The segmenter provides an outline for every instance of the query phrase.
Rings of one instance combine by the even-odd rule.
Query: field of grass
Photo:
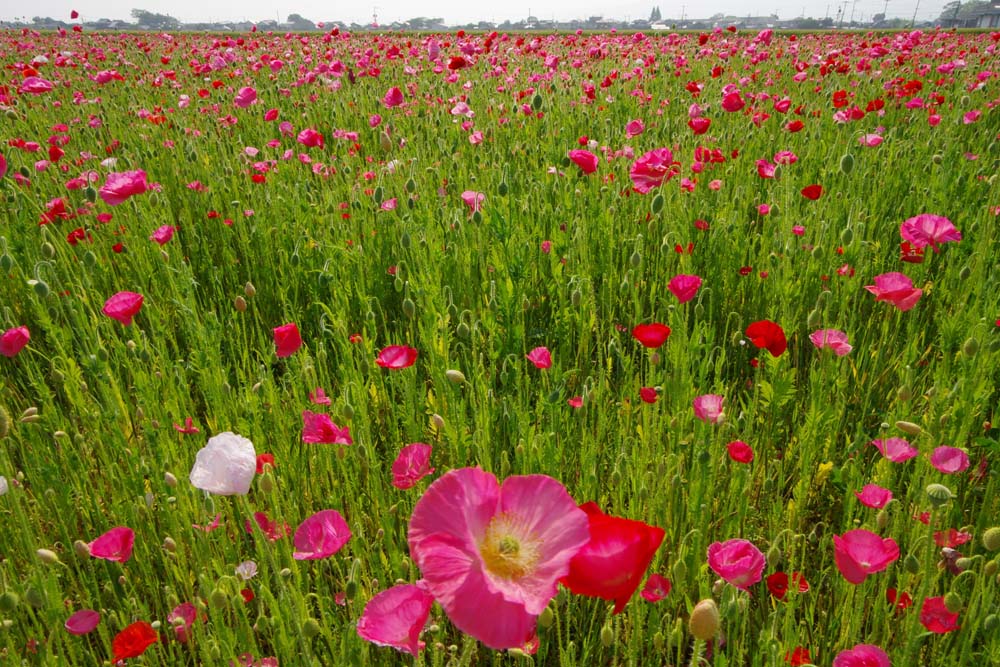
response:
[[[936,33],[782,35],[719,31],[702,35],[278,35],[0,34],[0,365],[0,663],[15,665],[268,665],[530,665],[885,666],[850,652],[858,644],[877,646],[896,667],[1000,664],[1000,428],[994,425],[1000,382],[1000,34]],[[498,540],[468,527],[471,566],[489,590],[453,593],[425,570],[458,567],[426,560],[409,521],[416,506],[470,467],[533,484],[553,478],[577,504],[595,502],[621,532],[599,544],[593,516],[537,500],[538,524]],[[540,615],[510,593],[546,564],[529,546],[540,525],[570,533],[574,521],[590,530],[562,559],[606,547],[604,561],[582,566],[594,590],[630,593],[656,573],[670,581],[655,603],[636,593],[618,615],[611,602],[555,583],[568,569],[546,574]],[[393,645],[427,643],[416,656],[364,640],[356,629],[368,602],[386,589],[427,579],[409,591],[431,606],[426,622],[400,605]],[[191,471],[210,438],[227,431],[251,440],[250,458],[202,469],[227,493],[209,492]],[[306,518],[335,509],[351,532],[344,546],[303,558]],[[881,568],[859,556],[860,584],[835,543],[855,529],[897,547]],[[431,445],[430,461],[394,486],[394,460],[411,442]],[[485,640],[476,623],[507,628],[516,616],[531,626],[515,646]],[[750,558],[721,567],[707,552],[746,539]],[[696,602],[717,604],[719,628],[689,620]],[[464,531],[458,503],[430,522]],[[723,414],[696,415],[696,401],[721,395]],[[667,341],[642,341],[642,323],[669,326]],[[906,439],[913,458],[882,454],[890,439]],[[679,299],[675,276],[698,276],[701,286]],[[875,298],[884,275],[913,281]],[[641,556],[629,539],[663,530]],[[822,345],[827,329],[844,333],[850,347]],[[95,628],[75,617],[81,609],[101,614]],[[401,363],[386,360],[403,347],[417,351]],[[226,438],[222,459],[239,449]]]

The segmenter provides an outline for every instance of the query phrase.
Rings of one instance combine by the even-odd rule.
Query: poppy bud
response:
[[[679,618],[675,620],[674,627],[669,636],[669,642],[670,646],[679,646],[684,642],[683,621]]]
[[[44,592],[34,587],[29,586],[25,592],[25,599],[30,605],[36,609],[42,609],[46,604],[46,600]]]
[[[822,319],[822,315],[818,309],[814,309],[810,311],[807,320],[807,326],[811,329],[817,328],[821,325]]]
[[[641,265],[642,261],[642,257],[640,252],[637,250],[630,256],[630,264],[633,268],[637,268]]]
[[[665,639],[663,634],[661,631],[657,631],[653,637],[653,642],[654,648],[658,651],[662,651],[665,647]]]
[[[983,622],[983,626],[984,636],[994,636],[997,630],[1000,629],[1000,618],[995,614],[991,614],[986,616]]]
[[[280,576],[285,579],[289,578],[292,574],[292,572],[289,568],[285,567],[287,568],[282,568],[279,572],[279,576]]]
[[[482,221],[482,215],[481,211],[477,210],[473,213],[472,217],[472,221],[477,224],[481,223]]]
[[[209,602],[212,607],[216,609],[224,609],[229,603],[229,599],[225,592],[219,588],[214,588],[209,595]]]
[[[651,203],[651,213],[654,215],[658,215],[662,211],[664,204],[664,199],[662,193],[657,193],[653,199]]]
[[[955,497],[951,490],[947,487],[941,484],[934,483],[927,486],[925,491],[931,502],[934,507],[940,507],[944,505],[950,500]]]
[[[876,524],[879,529],[883,530],[887,527],[889,520],[889,516],[887,510],[881,509],[876,516]]]
[[[5,272],[10,271],[14,264],[13,258],[9,254],[5,253],[0,257],[0,268]]]
[[[575,307],[579,307],[582,299],[582,292],[578,289],[574,289],[570,296],[571,304]]]
[[[411,176],[407,181],[405,185],[406,192],[412,193],[416,190],[416,185],[414,180]]]
[[[383,132],[379,134],[379,144],[381,149],[386,152],[390,151],[392,147],[392,143],[391,138],[387,133]],[[380,203],[382,199],[375,200]]]
[[[854,237],[853,228],[849,227],[845,227],[840,236],[842,245],[850,245],[853,241]]]
[[[247,303],[245,299],[241,296],[237,296],[234,301],[234,305],[235,309],[239,312],[245,312],[247,308]]]
[[[554,613],[550,607],[546,607],[542,612],[539,617],[538,622],[541,627],[546,628],[551,627],[554,621]]]
[[[911,574],[917,574],[920,570],[920,564],[915,555],[911,553],[904,559],[903,566],[905,571]]]
[[[698,602],[692,611],[689,621],[689,630],[694,637],[700,640],[707,641],[711,639],[718,633],[720,626],[720,615],[715,601],[711,599],[706,599]]]
[[[614,640],[614,632],[610,625],[606,624],[602,628],[600,634],[600,640],[603,647],[607,648],[611,646]]]
[[[35,292],[39,297],[44,298],[49,295],[50,289],[48,285],[43,281],[37,281],[33,283],[33,288]]]
[[[840,170],[845,174],[849,174],[853,171],[854,165],[854,158],[852,154],[848,153],[841,158],[840,165]]]
[[[649,360],[651,365],[658,365],[661,360],[661,355],[655,351],[650,354]],[[657,392],[660,393],[662,392]]]
[[[449,381],[455,384],[462,384],[466,382],[466,379],[464,375],[461,371],[453,369],[449,369],[444,373]]]
[[[168,536],[164,540],[163,545],[163,549],[171,553],[175,553],[177,548],[176,543],[174,539]]]
[[[772,566],[777,565],[781,560],[783,555],[781,550],[777,545],[773,545],[768,551],[766,555],[766,563]]]
[[[91,553],[89,544],[81,540],[76,540],[73,545],[74,553],[80,558],[86,558],[90,557]]]
[[[269,472],[268,472],[261,475],[257,485],[263,493],[268,494],[274,490],[275,484],[273,475]]]
[[[896,427],[906,433],[914,436],[919,435],[922,431],[921,427],[914,423],[906,421],[898,421],[894,423]]]
[[[303,623],[302,630],[302,634],[307,640],[318,636],[321,632],[321,628],[317,620],[313,618],[309,618]]]
[[[983,572],[984,576],[989,577],[993,577],[997,572],[1000,565],[997,561],[993,560],[986,563],[983,568]]]
[[[50,242],[46,241],[41,244],[41,254],[47,259],[53,259],[55,256],[55,248]]]
[[[16,608],[20,600],[18,595],[12,591],[7,591],[2,595],[0,595],[0,612],[9,613],[13,612]]]
[[[44,563],[49,564],[54,564],[59,562],[59,558],[56,553],[48,549],[37,549],[36,554],[40,560]]]
[[[987,550],[992,551],[1000,550],[1000,527],[991,527],[984,532],[982,538],[982,543]]]
[[[411,239],[410,235],[405,231],[400,238],[400,245],[405,249],[409,249],[411,246]]]
[[[536,111],[540,110],[542,106],[543,100],[540,94],[536,93],[532,99],[532,109]]]
[[[996,352],[1000,351],[1000,338],[997,338],[990,342],[989,349],[990,352]]]
[[[431,422],[437,431],[443,430],[445,426],[445,422],[441,415],[434,413],[431,417]]]
[[[971,269],[968,265],[964,265],[960,271],[959,278],[964,281],[968,279],[971,275]]]
[[[509,187],[506,181],[502,180],[498,187],[498,194],[501,196],[506,196],[509,191]]]
[[[244,294],[249,298],[253,297],[256,293],[256,288],[252,283],[248,281],[244,287]]]
[[[962,351],[964,355],[970,358],[975,357],[979,350],[979,344],[977,339],[973,337],[969,337],[964,343],[962,347]]]
[[[460,322],[456,329],[456,333],[458,337],[464,339],[468,338],[470,331],[468,325],[464,322]]]
[[[939,154],[934,154],[931,159],[934,164],[939,165],[941,164],[943,160],[943,156]]]
[[[355,413],[353,407],[350,403],[345,403],[341,410],[341,415],[345,421],[352,421]]]
[[[953,591],[950,591],[944,595],[944,604],[948,611],[952,613],[957,613],[963,609],[964,605],[964,601],[960,595]]]
[[[6,409],[2,406],[0,406],[0,439],[6,438],[9,433],[10,427],[10,416]]]
[[[903,384],[897,391],[897,399],[902,402],[908,402],[912,397],[912,392],[909,386]]]
[[[88,186],[85,190],[85,196],[88,202],[95,203],[97,198],[98,194],[96,190],[93,186]]]
[[[415,315],[415,303],[411,299],[405,298],[402,303],[402,308],[404,315],[408,318],[412,319]]]

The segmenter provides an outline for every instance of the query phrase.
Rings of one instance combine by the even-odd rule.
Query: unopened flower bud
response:
[[[167,486],[171,488],[175,488],[177,486],[178,482],[177,478],[173,474],[169,472],[165,472],[164,477],[164,481]]]
[[[986,563],[983,568],[983,572],[984,576],[988,577],[992,577],[997,574],[998,568],[1000,568],[1000,564],[994,560]]]
[[[903,385],[897,389],[897,399],[902,402],[908,402],[912,397],[912,391],[909,386]]]
[[[7,591],[0,596],[0,612],[6,613],[10,613],[14,611],[18,605],[20,600],[19,596],[14,591]]]
[[[611,646],[614,640],[614,632],[612,628],[609,624],[605,624],[602,628],[600,632],[600,640],[602,645],[606,648]]]
[[[546,607],[542,612],[539,617],[538,621],[539,625],[543,628],[547,628],[551,627],[554,621],[554,613],[550,607]]]
[[[917,574],[920,570],[920,565],[919,561],[914,554],[911,553],[906,556],[903,563],[904,570],[911,574]]]
[[[81,540],[76,540],[73,545],[73,548],[76,555],[81,558],[90,558],[91,552],[89,544]]]
[[[48,549],[42,549],[36,550],[36,554],[40,560],[44,563],[49,564],[54,564],[59,562],[59,558],[56,553]]]
[[[247,308],[247,303],[243,296],[237,296],[234,301],[234,305],[235,309],[239,312],[245,312]]]
[[[694,637],[700,640],[707,641],[713,638],[718,633],[720,626],[720,616],[718,608],[713,599],[704,599],[697,603],[691,613],[689,621],[689,630]]]
[[[270,493],[274,490],[275,484],[274,478],[272,472],[266,472],[259,477],[258,486],[261,491],[266,494]]]
[[[434,412],[431,417],[431,422],[435,428],[435,429],[439,431],[443,430],[445,426],[445,422],[442,416]]]
[[[991,527],[984,532],[982,538],[982,542],[985,548],[990,551],[995,551],[1000,550],[1000,527]]]
[[[244,289],[244,294],[249,298],[253,297],[256,293],[256,289],[251,282],[246,282]]]
[[[212,607],[216,609],[223,609],[229,604],[229,598],[223,590],[217,588],[212,590],[209,596],[209,602]]]
[[[163,548],[167,551],[171,553],[175,553],[177,548],[176,542],[169,536],[164,539]]]
[[[897,421],[895,424],[896,428],[910,435],[916,436],[920,434],[922,431],[921,427],[917,424],[907,421]]]
[[[975,357],[979,350],[979,343],[977,339],[973,337],[969,337],[964,343],[962,347],[962,351],[964,355],[970,358]]]
[[[944,604],[950,613],[959,613],[964,607],[964,601],[960,595],[953,591],[950,591],[944,595]]]
[[[887,526],[889,522],[889,517],[888,513],[885,509],[881,509],[876,516],[876,525],[880,530],[884,530]]]
[[[318,636],[321,632],[321,628],[317,620],[313,618],[308,618],[303,624],[302,629],[302,633],[305,638],[310,639]]]
[[[447,379],[451,382],[455,384],[462,384],[466,382],[466,378],[462,372],[458,370],[454,369],[448,369],[445,373]]]

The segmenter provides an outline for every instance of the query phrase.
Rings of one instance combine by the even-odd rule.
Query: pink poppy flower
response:
[[[462,193],[461,197],[463,201],[469,209],[470,213],[478,210],[482,210],[485,197],[485,193],[468,190]]]
[[[648,152],[639,157],[631,166],[629,174],[635,190],[640,193],[644,194],[670,180],[677,172],[672,153],[668,148],[659,148]]]
[[[167,621],[174,630],[177,640],[182,643],[188,642],[190,630],[198,616],[197,608],[192,602],[185,602],[175,607],[167,617]]]
[[[37,76],[29,76],[24,79],[17,92],[24,94],[29,94],[38,95],[46,93],[53,89],[53,83]]]
[[[303,430],[302,441],[308,443],[353,445],[348,426],[342,428],[335,424],[328,415],[315,413],[305,409],[302,414],[303,422]]]
[[[714,572],[731,584],[743,590],[760,581],[766,564],[765,556],[758,548],[749,541],[742,539],[732,539],[723,543],[717,542],[710,545],[707,553],[709,565]]]
[[[551,355],[549,351],[546,347],[536,347],[525,357],[538,368],[544,370],[550,368],[552,365]]]
[[[774,178],[776,171],[776,165],[773,164],[766,160],[761,159],[756,161],[758,176],[763,179],[770,179]]]
[[[939,634],[943,634],[954,631],[960,628],[957,622],[959,614],[950,612],[945,605],[943,597],[925,598],[921,608],[919,618],[920,622],[928,631]]]
[[[244,521],[244,526],[247,533],[253,535],[254,523],[270,542],[275,542],[290,534],[290,526],[285,522],[278,520],[271,520],[265,512],[255,512],[253,515],[253,523],[249,520]]]
[[[645,129],[645,125],[641,119],[634,119],[627,123],[625,128],[626,138],[630,139],[643,133]]]
[[[680,274],[673,277],[668,284],[668,289],[677,298],[679,303],[683,304],[693,299],[696,295],[703,281],[698,275]]]
[[[6,174],[8,170],[8,164],[6,159],[2,153],[0,153],[0,179],[2,179]]]
[[[171,240],[177,229],[176,227],[169,225],[163,225],[155,230],[153,234],[148,238],[151,240],[162,246]]]
[[[810,334],[810,340],[818,350],[825,348],[832,350],[838,356],[845,356],[854,348],[848,343],[847,334],[839,330],[833,329],[823,329]]]
[[[931,464],[940,472],[947,474],[953,474],[965,471],[970,465],[970,459],[966,451],[962,449],[948,446],[940,446],[935,449],[932,454],[930,460]]]
[[[973,110],[966,112],[963,116],[963,124],[967,125],[975,123],[981,117],[982,113],[980,110]]]
[[[883,143],[884,139],[881,135],[869,133],[859,137],[859,143],[864,146],[869,147],[876,147]]]
[[[266,111],[264,115],[264,120],[267,122],[272,122],[279,117],[279,110],[276,108],[271,108]]]
[[[878,439],[871,441],[871,444],[875,446],[882,454],[885,458],[894,463],[900,463],[913,458],[919,454],[918,450],[911,446],[909,442],[901,438],[889,438],[884,440]]]
[[[303,521],[296,531],[293,540],[296,551],[292,554],[295,560],[316,560],[326,558],[335,554],[347,543],[351,536],[351,532],[346,522],[340,513],[335,510],[324,510],[314,514]]]
[[[397,87],[392,87],[388,89],[382,101],[387,108],[392,108],[401,105],[404,101],[404,97],[402,91]]]
[[[876,296],[876,301],[888,302],[900,310],[905,312],[914,307],[922,294],[922,290],[913,288],[912,280],[904,274],[896,272],[892,272],[875,276],[875,285],[869,285],[864,288]]]
[[[948,218],[930,214],[921,214],[906,220],[901,224],[900,233],[903,239],[910,242],[911,246],[915,248],[922,248],[930,244],[937,251],[940,244],[948,242],[956,242],[961,241],[962,235]]]
[[[418,356],[418,350],[407,346],[389,346],[382,349],[376,359],[376,364],[383,368],[395,370],[408,368],[414,364]]]
[[[400,489],[408,489],[414,486],[421,479],[434,472],[434,468],[429,466],[432,449],[430,445],[418,442],[407,445],[402,449],[392,465],[393,486]]]
[[[585,174],[592,174],[598,169],[599,160],[597,156],[589,151],[580,149],[569,150],[568,156],[581,170]]]
[[[589,519],[559,482],[545,475],[512,476],[500,484],[494,476],[475,467],[452,470],[433,482],[417,503],[411,515],[408,534],[410,552],[426,582],[428,589],[457,628],[494,649],[522,648],[536,633],[537,618],[557,592],[557,581],[568,573],[571,559],[590,541]]]
[[[693,401],[693,407],[696,417],[708,423],[720,423],[724,418],[723,405],[724,397],[720,395],[710,394],[696,397]]]
[[[670,580],[659,574],[654,574],[649,576],[643,588],[640,592],[641,597],[646,600],[653,603],[657,602],[665,598],[671,590],[672,586]]]
[[[893,498],[893,494],[890,490],[874,484],[866,484],[860,492],[855,492],[855,495],[862,504],[870,508],[877,509],[881,509],[887,505]]]
[[[727,444],[727,451],[730,458],[736,462],[746,464],[752,462],[754,455],[752,448],[745,441],[736,440]]]
[[[142,294],[124,291],[119,292],[108,299],[105,303],[102,312],[109,317],[120,322],[125,326],[129,326],[132,322],[133,317],[138,313],[143,303],[144,298]]]
[[[850,649],[845,650],[840,652],[833,660],[832,667],[891,667],[891,663],[889,657],[882,649],[875,645],[859,644]]]
[[[305,128],[297,136],[298,143],[308,147],[316,147],[323,148],[325,144],[323,134],[311,128]],[[291,130],[291,126],[289,124],[289,130]]]
[[[110,206],[116,206],[122,203],[132,196],[145,193],[149,189],[146,172],[142,170],[136,170],[120,173],[109,173],[104,184],[97,193],[103,201]]]
[[[101,616],[99,612],[88,609],[84,609],[76,612],[67,619],[64,625],[65,629],[72,634],[78,636],[87,634],[93,631],[100,622]]]
[[[0,353],[7,357],[14,357],[27,345],[30,340],[30,332],[26,325],[6,330],[0,337]]]
[[[234,100],[235,106],[239,108],[248,108],[257,98],[257,91],[251,87],[241,87],[238,92]]]
[[[403,584],[397,585],[374,596],[366,605],[356,627],[358,635],[364,639],[380,646],[390,646],[402,652],[417,656],[426,644],[418,639],[429,616],[435,598],[419,585]]]
[[[883,570],[899,558],[899,549],[895,541],[889,537],[884,539],[869,531],[862,529],[848,531],[842,536],[834,535],[835,562],[838,569],[848,582],[856,585],[862,583],[869,575]]]
[[[574,397],[567,399],[567,404],[575,409],[582,408],[583,404],[583,400],[582,396],[574,396]]]
[[[639,391],[640,398],[644,403],[653,404],[657,402],[659,395],[654,387],[641,387]]]
[[[112,561],[124,563],[130,559],[133,549],[135,533],[131,528],[119,526],[110,530],[88,544],[91,557]]]
[[[667,326],[661,323],[653,323],[649,324],[640,324],[635,326],[632,330],[632,334],[645,348],[659,348],[666,342],[671,333],[671,329]]]
[[[735,112],[739,111],[745,107],[745,103],[738,91],[731,91],[725,94],[724,94],[721,105],[724,110],[728,112]]]
[[[322,387],[317,387],[314,391],[310,392],[308,397],[311,402],[316,405],[331,405],[331,400],[325,393]]]
[[[303,342],[296,323],[289,323],[280,326],[273,329],[273,337],[276,348],[276,356],[280,358],[289,357],[302,347]]]

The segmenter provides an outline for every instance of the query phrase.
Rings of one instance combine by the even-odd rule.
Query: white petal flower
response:
[[[256,454],[253,444],[250,440],[231,432],[224,432],[210,438],[206,446],[199,451],[190,474],[191,485],[208,492],[219,495],[244,495],[248,493],[256,471]]]

